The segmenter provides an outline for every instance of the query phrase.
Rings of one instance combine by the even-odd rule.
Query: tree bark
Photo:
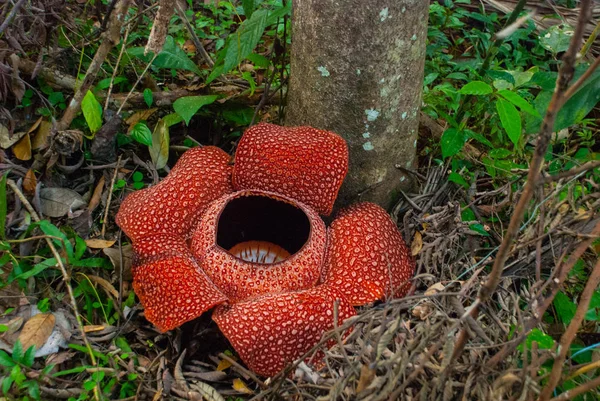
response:
[[[378,203],[388,209],[398,197],[400,189],[409,187],[411,178],[397,169],[396,164],[409,168],[414,166],[419,111],[421,100],[429,2],[416,0],[352,0],[341,2],[330,0],[295,0],[293,6],[291,67],[288,102],[285,120],[286,125],[307,125],[335,132],[345,138],[349,146],[350,160],[349,171],[338,197],[338,206],[343,206],[358,200]]]

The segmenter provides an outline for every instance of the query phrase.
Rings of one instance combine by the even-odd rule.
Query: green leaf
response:
[[[600,290],[596,291],[595,291],[590,302],[589,308],[585,316],[586,321],[587,320],[594,321],[600,321]]]
[[[252,52],[260,40],[267,25],[268,10],[258,10],[252,14],[252,17],[244,21],[239,27],[237,31],[229,36],[225,51],[225,56],[222,73],[226,73],[236,66]]]
[[[84,254],[87,248],[87,246],[85,242],[81,237],[77,236],[75,236],[75,250],[74,259],[77,260],[81,259],[81,258]]]
[[[89,128],[91,132],[95,134],[102,126],[102,107],[93,94],[89,89],[82,101],[81,106],[85,119]]]
[[[12,358],[14,362],[19,363],[23,357],[24,354],[23,351],[22,345],[20,340],[17,340],[14,345],[13,348],[12,354]]]
[[[469,225],[469,228],[474,231],[483,236],[490,236],[490,235],[485,229],[483,225],[479,223],[477,223]]]
[[[172,36],[167,36],[162,50],[156,58],[153,63],[154,66],[159,68],[187,70],[196,73],[197,75],[201,75],[201,71],[195,63],[187,55],[184,50],[179,47]],[[147,62],[151,62],[152,58],[151,54],[144,55],[145,47],[138,47],[128,51],[128,54],[132,56],[137,57]]]
[[[152,144],[149,148],[149,152],[156,169],[161,169],[165,167],[167,163],[169,154],[169,144],[170,140],[169,129],[164,120],[162,119],[157,123],[152,136]]]
[[[54,225],[47,220],[41,220],[38,224],[39,228],[44,232],[44,234],[62,239],[62,241],[53,238],[52,240],[55,244],[61,248],[65,247],[69,259],[75,259],[72,244],[64,233]]]
[[[535,116],[540,116],[539,112],[531,105],[524,99],[516,93],[508,90],[499,90],[498,94],[516,106],[522,111]]]
[[[576,311],[576,306],[569,298],[564,292],[560,291],[556,295],[553,301],[553,304],[557,313],[559,320],[566,325],[570,323],[574,316]]]
[[[1,350],[0,351],[0,365],[10,368],[14,366],[16,364],[15,363],[11,358],[5,351]]]
[[[494,159],[505,159],[510,156],[515,152],[512,152],[506,149],[502,148],[497,148],[490,151],[489,156]]]
[[[220,96],[216,95],[207,95],[205,96],[194,96],[182,97],[178,99],[173,103],[173,107],[176,112],[181,116],[188,126],[191,119],[201,107],[212,103]]]
[[[182,117],[179,114],[175,113],[171,113],[163,117],[163,119],[168,128],[183,121]]]
[[[531,349],[531,345],[535,340],[538,344],[539,349],[550,349],[554,346],[555,342],[553,338],[537,328],[533,328],[526,338],[527,349]],[[518,349],[523,352],[523,344],[519,344]]]
[[[139,182],[143,181],[144,176],[143,173],[139,172],[140,171],[135,171],[132,176],[132,180],[135,182]]]
[[[448,180],[462,186],[467,189],[469,188],[469,184],[468,183],[462,176],[455,172],[453,172],[448,176]]]
[[[4,174],[0,180],[0,239],[4,239],[5,237],[7,209],[6,185],[7,178],[7,174]]]
[[[57,263],[56,259],[53,257],[45,260],[36,264],[33,268],[16,276],[14,279],[27,279],[37,275],[49,268],[55,266]]]
[[[465,85],[460,89],[459,93],[463,94],[472,95],[486,95],[492,93],[493,89],[490,85],[482,81],[471,81]]]
[[[539,41],[542,46],[546,49],[555,54],[566,51],[568,49],[571,39],[573,35],[574,31],[572,27],[567,25],[562,24],[560,25],[555,25],[539,35]]]
[[[255,8],[255,1],[253,0],[242,0],[242,5],[246,18],[251,18]]]
[[[33,364],[35,356],[36,349],[35,345],[33,345],[29,347],[25,353],[21,363],[27,367],[31,367]]]
[[[146,88],[143,92],[143,97],[148,107],[151,107],[153,103],[153,93],[151,89],[150,88]]]
[[[521,123],[521,118],[518,111],[513,104],[507,101],[499,98],[496,102],[496,106],[503,128],[507,131],[508,136],[515,146],[518,146],[519,141],[521,137],[522,130]]]
[[[133,139],[138,142],[144,145],[151,146],[152,144],[152,133],[145,122],[137,122],[132,129],[130,134]]]
[[[10,376],[5,376],[2,383],[2,392],[7,395],[13,383],[14,379]]]
[[[265,56],[254,53],[253,53],[245,57],[256,67],[265,69],[270,66],[270,60],[266,57]]]
[[[461,130],[454,128],[448,128],[443,134],[441,140],[441,144],[442,154],[444,158],[456,155],[460,151],[464,145],[467,138],[465,132]]]

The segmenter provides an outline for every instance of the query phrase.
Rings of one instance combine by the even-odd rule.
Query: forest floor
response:
[[[550,8],[540,1],[525,9],[537,10],[498,37],[518,2],[452,0],[431,3],[423,100],[415,187],[390,210],[417,260],[417,270],[409,296],[362,308],[357,317],[325,335],[320,345],[334,338],[338,344],[325,352],[325,364],[319,370],[305,363],[295,364],[266,381],[246,369],[208,314],[162,335],[145,317],[131,286],[132,247],[113,219],[125,195],[160,182],[184,151],[197,145],[217,145],[230,154],[245,128],[259,121],[283,122],[290,44],[289,3],[284,1],[195,3],[172,18],[162,54],[155,58],[143,54],[157,8],[153,1],[138,0],[130,10],[116,47],[109,49],[82,103],[82,113],[71,115],[70,101],[103,48],[109,5],[102,1],[34,0],[2,3],[0,17],[0,249],[0,399],[136,400],[181,399],[191,400],[306,399],[535,400],[550,382],[554,399],[594,400],[600,396],[600,290],[589,285],[600,273],[597,261],[600,253],[600,71],[593,71],[557,114],[552,137],[532,193],[491,299],[472,315],[519,202],[528,187],[528,175],[563,56],[568,49],[579,10],[566,0]],[[598,59],[599,6],[595,7],[583,31],[583,48],[575,66],[575,81]],[[234,35],[243,32],[245,50],[235,49]],[[260,26],[246,22],[262,12],[269,13]],[[352,327],[351,334],[342,341],[338,333]],[[81,316],[84,332],[79,331],[75,310]],[[316,346],[307,357],[324,350]],[[191,104],[176,100],[193,97]]]

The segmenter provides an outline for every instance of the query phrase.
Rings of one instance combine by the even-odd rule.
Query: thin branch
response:
[[[19,0],[13,7],[12,9],[0,27],[0,36],[12,21],[23,4],[24,4],[25,0]]]
[[[567,391],[563,393],[558,396],[551,399],[550,401],[564,401],[571,400],[578,396],[596,388],[600,386],[600,376],[594,379],[579,386],[573,389]]]

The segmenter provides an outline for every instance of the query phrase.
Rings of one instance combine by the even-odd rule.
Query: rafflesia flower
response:
[[[329,215],[348,168],[348,151],[345,141],[334,133],[307,127],[286,128],[269,124],[260,124],[247,130],[240,141],[233,164],[228,154],[216,147],[194,148],[184,153],[166,178],[156,186],[130,194],[122,204],[115,220],[131,240],[135,252],[133,278],[133,287],[145,309],[145,317],[162,331],[171,330],[213,308],[213,319],[245,363],[258,374],[270,377],[313,347],[325,331],[334,327],[334,305],[337,301],[337,325],[355,314],[355,306],[406,294],[414,263],[397,228],[384,210],[373,203],[360,203],[341,211],[328,229],[319,215]]]

